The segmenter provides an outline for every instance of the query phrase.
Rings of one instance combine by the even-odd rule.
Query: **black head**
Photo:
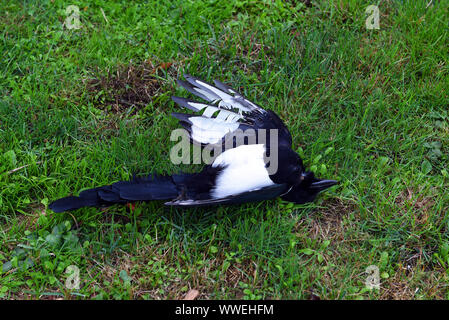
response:
[[[275,173],[270,175],[270,179],[274,182],[280,184],[294,185],[298,183],[301,179],[302,174],[304,170],[303,164],[301,159],[297,153],[293,151],[290,147],[281,145],[278,149],[278,153],[277,157],[278,161],[277,169]]]
[[[312,172],[306,172],[302,173],[298,183],[293,186],[289,192],[282,196],[282,199],[288,201],[300,204],[311,202],[317,197],[318,193],[338,183],[337,181],[333,180],[323,180],[315,178],[314,173]]]

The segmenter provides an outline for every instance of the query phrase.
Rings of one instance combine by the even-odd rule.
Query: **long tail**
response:
[[[172,199],[177,197],[179,193],[175,183],[171,177],[157,176],[149,176],[145,178],[135,178],[130,181],[120,181],[110,185],[95,188],[82,191],[78,196],[70,196],[59,199],[53,202],[48,207],[56,213],[73,210],[84,207],[104,207],[119,203],[126,203],[134,201],[163,200]]]

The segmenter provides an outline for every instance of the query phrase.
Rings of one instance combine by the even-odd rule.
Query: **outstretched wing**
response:
[[[270,110],[266,110],[247,99],[241,94],[227,85],[217,80],[214,81],[215,86],[189,75],[185,75],[186,81],[178,80],[178,84],[193,94],[207,101],[207,103],[200,102],[184,98],[176,97],[172,97],[175,103],[182,107],[186,108],[195,112],[197,114],[172,113],[172,115],[178,119],[180,123],[189,133],[192,141],[204,145],[223,142],[226,135],[234,133],[239,129],[243,132],[253,128],[256,131],[260,129],[265,129],[270,130],[274,129],[278,131],[279,144],[291,146],[292,140],[290,133],[282,121],[275,113]]]

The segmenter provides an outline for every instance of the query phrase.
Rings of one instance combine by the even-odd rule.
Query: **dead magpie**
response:
[[[316,178],[313,172],[306,171],[298,154],[292,150],[292,136],[281,119],[273,111],[264,109],[247,99],[241,94],[222,82],[215,80],[213,85],[186,74],[185,81],[179,79],[177,83],[193,94],[208,102],[199,102],[184,98],[176,97],[171,98],[180,106],[192,110],[197,114],[172,113],[186,130],[192,142],[203,146],[217,144],[229,147],[198,173],[182,173],[169,176],[151,175],[144,178],[135,177],[129,181],[120,181],[112,184],[83,191],[77,196],[70,196],[59,199],[50,204],[49,208],[55,212],[60,212],[93,206],[108,206],[118,203],[126,203],[138,201],[167,200],[166,205],[183,207],[207,205],[233,204],[272,199],[280,196],[284,200],[300,204],[313,201],[320,192],[336,184],[335,180],[323,180]],[[266,157],[271,154],[277,154],[275,170],[270,172]],[[275,131],[275,139],[266,136],[263,140],[259,138],[259,132]],[[239,134],[245,136],[242,144],[235,144]],[[248,137],[255,135],[256,139],[250,144]],[[226,144],[230,137],[232,144]]]

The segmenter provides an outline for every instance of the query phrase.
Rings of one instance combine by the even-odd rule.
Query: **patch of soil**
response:
[[[325,204],[314,217],[314,218],[311,222],[309,233],[311,238],[317,238],[328,239],[334,241],[341,241],[345,239],[346,228],[343,224],[343,218],[356,210],[354,203],[346,201],[344,202],[339,199],[330,199]],[[299,232],[299,230],[295,230],[295,232]]]
[[[173,62],[167,62],[155,64],[147,60],[137,64],[132,61],[126,65],[119,65],[113,69],[99,70],[98,68],[94,71],[83,81],[90,99],[94,104],[98,108],[115,114],[124,113],[132,115],[143,108],[155,98],[160,92],[166,81],[164,80],[167,74],[176,75],[176,70],[173,66]]]

